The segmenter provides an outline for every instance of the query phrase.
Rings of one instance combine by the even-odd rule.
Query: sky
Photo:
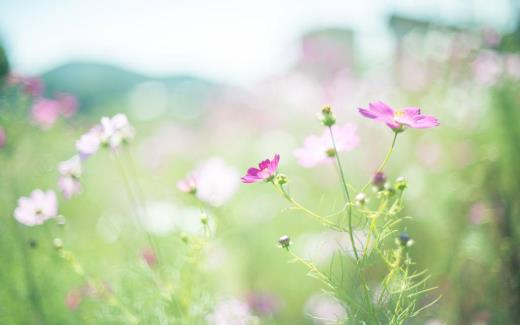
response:
[[[502,29],[512,28],[513,18],[509,5],[511,0],[494,0],[491,5],[488,0],[369,0],[362,1],[334,0],[309,1],[305,0],[269,0],[257,1],[235,0],[208,1],[196,0],[151,0],[147,1],[93,0],[0,0],[0,38],[6,46],[14,70],[27,74],[38,74],[66,62],[90,60],[115,64],[126,68],[153,75],[166,75],[178,73],[187,73],[232,83],[248,83],[265,78],[289,67],[298,55],[298,38],[310,29],[330,26],[352,28],[356,33],[356,45],[366,58],[376,60],[384,58],[393,48],[386,26],[387,16],[393,12],[427,18],[441,19],[450,22],[476,22]]]

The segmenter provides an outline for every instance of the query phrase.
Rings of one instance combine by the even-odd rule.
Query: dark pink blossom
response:
[[[24,93],[31,96],[36,97],[40,96],[43,92],[44,87],[43,83],[41,79],[36,77],[27,77],[19,75],[13,74],[9,76],[8,82],[13,85],[21,85]]]
[[[278,167],[280,158],[280,154],[276,154],[272,160],[267,159],[259,163],[258,168],[253,167],[248,169],[246,175],[243,177],[241,179],[243,183],[253,183],[263,181],[269,181],[273,179],[277,172]]]
[[[438,126],[439,122],[436,117],[428,115],[422,115],[420,109],[415,107],[408,107],[399,111],[395,110],[385,103],[378,101],[380,102],[370,103],[368,108],[359,108],[359,112],[364,116],[384,123],[394,130],[403,130],[407,127],[414,128],[429,128]]]

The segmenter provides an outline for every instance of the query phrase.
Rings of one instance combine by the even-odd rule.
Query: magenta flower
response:
[[[274,177],[276,175],[279,163],[280,158],[280,154],[276,154],[272,160],[267,159],[259,163],[258,168],[253,167],[248,169],[246,175],[243,177],[241,179],[243,183],[253,183],[261,181],[271,181]]]
[[[51,190],[45,192],[36,188],[29,197],[21,197],[18,202],[18,205],[14,212],[14,216],[17,221],[27,226],[31,226],[43,224],[47,220],[56,217],[58,210],[57,200],[55,192]]]
[[[307,137],[304,141],[304,146],[295,150],[294,153],[300,165],[310,168],[320,164],[329,162],[333,160],[336,153],[334,149],[331,137],[329,130],[325,130],[321,136],[312,135]],[[337,152],[349,151],[355,148],[359,143],[359,138],[356,131],[356,125],[352,124],[346,124],[343,126],[332,126]]]
[[[377,102],[375,103],[370,103],[368,109],[363,108],[359,108],[359,112],[364,116],[368,118],[377,120],[386,124],[395,131],[403,131],[406,127],[415,128],[429,128],[439,126],[439,120],[433,116],[427,115],[422,115],[419,108],[411,107],[405,108],[400,111],[396,111],[386,104],[382,102]]]
[[[37,97],[41,95],[43,91],[44,86],[42,80],[36,77],[27,77],[15,74],[11,74],[8,79],[9,83],[13,85],[21,85],[23,92],[30,96]]]
[[[34,103],[31,110],[31,119],[44,129],[48,129],[52,127],[60,116],[60,109],[61,105],[58,101],[44,98],[38,98]]]

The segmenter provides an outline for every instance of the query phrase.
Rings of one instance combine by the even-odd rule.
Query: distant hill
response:
[[[186,89],[186,85],[189,85],[190,91],[190,96],[194,96],[207,97],[208,93],[216,90],[218,84],[211,82],[207,80],[187,75],[176,75],[165,77],[154,77],[126,70],[112,65],[106,64],[87,62],[73,62],[57,67],[42,74],[41,77],[45,83],[45,93],[50,96],[57,92],[65,92],[70,93],[76,96],[81,104],[81,109],[85,111],[90,110],[93,106],[100,105],[115,100],[124,96],[134,87],[139,84],[146,81],[158,81],[162,83],[170,90],[175,91],[176,88]]]

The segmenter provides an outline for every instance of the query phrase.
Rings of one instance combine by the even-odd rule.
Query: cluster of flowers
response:
[[[52,127],[60,117],[69,118],[73,116],[77,110],[78,104],[77,99],[72,95],[65,93],[59,93],[55,94],[55,98],[47,98],[43,97],[44,85],[41,79],[16,75],[11,75],[8,80],[10,85],[19,85],[22,87],[22,91],[33,98],[33,102],[31,110],[31,119],[43,129],[48,129]]]
[[[58,187],[62,193],[65,199],[69,199],[75,195],[81,192],[81,186],[80,179],[83,171],[82,162],[97,152],[100,148],[105,147],[116,150],[123,144],[131,140],[134,135],[134,129],[125,114],[117,114],[112,117],[103,117],[100,123],[96,125],[80,138],[76,143],[77,154],[67,160],[60,163],[58,167],[59,176]],[[20,198],[14,214],[16,219],[21,223],[30,226],[38,225],[58,215],[58,202],[55,192],[51,190],[45,191],[36,188],[28,197]]]
[[[333,161],[338,152],[349,151],[355,148],[359,143],[359,137],[356,132],[356,125],[348,123],[341,127],[334,125],[335,121],[331,115],[329,107],[325,107],[324,112],[323,121],[331,127],[330,132],[326,130],[320,137],[313,135],[306,138],[303,147],[295,150],[294,153],[300,165],[304,167],[313,167],[320,164]],[[384,123],[396,133],[402,132],[407,128],[431,128],[439,125],[437,118],[429,115],[423,115],[419,108],[413,107],[405,108],[401,110],[395,110],[388,105],[382,102],[369,103],[368,108],[359,108],[360,115]],[[243,183],[253,183],[262,181],[271,182],[277,174],[280,157],[277,153],[272,160],[267,159],[259,163],[258,167],[252,167],[247,170],[246,175],[241,178]],[[327,117],[333,120],[326,121]],[[332,133],[335,137],[330,137]]]

